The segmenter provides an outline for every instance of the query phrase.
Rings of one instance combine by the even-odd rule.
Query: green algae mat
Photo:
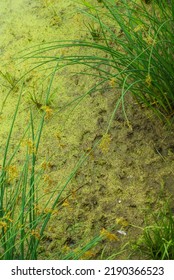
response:
[[[144,259],[148,258],[143,250],[137,249],[140,242],[144,227],[153,223],[152,213],[158,213],[168,200],[172,204],[174,192],[174,136],[172,124],[168,127],[148,109],[138,105],[136,101],[130,94],[126,96],[124,105],[126,118],[120,105],[108,128],[119,93],[114,87],[117,80],[113,79],[93,92],[86,93],[99,82],[98,77],[82,75],[86,72],[84,65],[72,64],[57,71],[58,62],[51,65],[43,64],[41,68],[31,59],[22,59],[24,49],[29,53],[36,44],[40,50],[43,43],[60,40],[76,41],[85,39],[98,42],[100,27],[80,11],[80,1],[66,0],[39,0],[35,1],[23,0],[0,0],[0,53],[1,57],[0,72],[0,169],[2,175],[1,184],[1,203],[0,214],[1,244],[0,253],[3,259],[21,258],[54,259],[71,259],[75,258],[86,259]],[[65,48],[51,50],[51,56],[67,57],[73,54],[74,48]],[[96,55],[98,50],[80,47],[77,54]],[[28,243],[28,251],[36,250],[33,254],[24,255]],[[90,3],[86,1],[86,10]],[[15,120],[12,126],[15,111],[16,110]],[[93,1],[97,5],[101,1]],[[77,72],[84,73],[79,76]],[[23,186],[25,181],[25,191]]]

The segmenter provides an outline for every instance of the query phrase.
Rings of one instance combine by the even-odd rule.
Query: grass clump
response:
[[[0,75],[6,83],[7,84],[2,84],[3,86],[11,90],[11,91],[15,90],[16,91],[19,89],[16,87],[17,81],[17,79],[9,72],[8,71],[4,73],[0,70]]]
[[[149,259],[158,260],[173,260],[174,258],[174,216],[171,209],[168,206],[162,210],[156,215],[154,215],[154,222],[151,226],[146,226],[143,231],[143,236],[140,242],[139,247],[143,254],[144,255],[146,255]]]
[[[39,149],[44,123],[48,113],[46,109],[41,112],[39,119],[38,126],[36,126],[36,117],[30,108],[30,118],[26,127],[20,136],[20,140],[13,147],[13,134],[20,105],[23,89],[22,87],[9,131],[5,147],[0,150],[4,155],[1,155],[2,163],[0,166],[0,260],[21,260],[38,259],[40,242],[44,240],[44,236],[45,230],[51,218],[57,214],[58,207],[61,203],[60,198],[63,193],[81,165],[87,159],[88,155],[84,154],[79,160],[74,168],[64,182],[60,182],[48,192],[44,192],[44,170],[38,163]],[[96,237],[83,247],[83,250],[78,249],[78,254],[72,253],[64,254],[60,251],[57,255],[57,259],[76,259],[95,246],[102,238],[99,236]],[[50,79],[45,100],[45,108],[49,98],[52,84],[55,72]],[[24,157],[17,155],[21,150]]]
[[[84,13],[95,21],[99,23],[103,33],[103,38],[102,42],[106,47],[104,51],[107,53],[108,61],[108,65],[110,62],[112,76],[108,77],[112,86],[117,84],[117,88],[121,87],[124,88],[122,95],[129,89],[133,94],[138,102],[151,108],[159,117],[167,119],[173,116],[174,102],[174,93],[173,89],[174,83],[174,69],[173,65],[174,41],[174,2],[165,0],[160,1],[152,0],[151,5],[147,5],[142,1],[131,1],[124,0],[120,1],[102,0],[101,2],[106,11],[102,14],[98,7],[93,7]],[[117,28],[114,28],[113,24],[115,21]],[[97,48],[102,48],[102,46],[94,46]]]
[[[24,55],[24,59],[33,59],[36,63],[33,69],[47,65],[51,69],[56,63],[53,73],[44,105],[34,95],[30,97],[32,101],[43,113],[40,123],[36,132],[35,131],[33,115],[30,111],[30,121],[23,138],[28,132],[28,143],[24,163],[19,176],[13,187],[9,186],[9,173],[15,170],[12,160],[16,155],[21,143],[16,147],[10,158],[8,152],[12,132],[19,105],[18,103],[5,149],[4,158],[1,169],[0,186],[0,221],[1,233],[0,237],[1,247],[1,259],[38,259],[38,246],[43,237],[45,229],[63,192],[86,157],[82,157],[64,184],[52,192],[43,206],[42,197],[37,197],[43,172],[36,173],[37,155],[46,113],[51,108],[48,108],[51,86],[55,73],[65,67],[81,65],[82,69],[78,74],[91,76],[96,79],[94,86],[81,96],[77,97],[75,107],[88,95],[103,88],[119,93],[105,136],[99,147],[105,151],[110,140],[108,129],[120,103],[126,118],[124,106],[124,100],[126,93],[131,92],[139,104],[144,105],[152,109],[159,117],[168,121],[173,117],[174,101],[174,68],[173,64],[174,42],[173,28],[174,8],[174,2],[165,0],[158,1],[154,0],[148,5],[139,0],[130,1],[126,0],[115,1],[111,0],[97,1],[95,6],[87,1],[80,1],[83,5],[80,10],[91,22],[86,25],[91,36],[91,40],[59,41],[43,44]],[[155,226],[145,228],[144,242],[147,253],[151,247],[149,258],[169,259],[173,258],[172,252],[173,244],[173,217],[167,214],[161,215]],[[89,246],[85,246],[77,254],[71,253],[64,258],[79,258],[96,243],[97,237]],[[71,47],[75,54],[64,53],[59,55],[59,49],[65,49]],[[91,51],[88,55],[79,53],[79,49]],[[96,29],[93,23],[100,27]],[[42,209],[38,208],[41,203]]]
[[[80,64],[86,68],[78,74],[93,76],[97,82],[86,94],[96,91],[106,85],[121,93],[115,106],[114,115],[119,104],[121,103],[124,111],[124,97],[127,92],[131,92],[139,104],[144,105],[151,108],[159,117],[168,121],[173,117],[174,101],[174,68],[173,64],[174,42],[174,1],[160,0],[162,1],[153,0],[148,6],[144,1],[138,0],[129,1],[125,0],[116,1],[110,0],[97,1],[96,5],[88,1],[82,1],[79,2],[83,5],[80,11],[91,21],[88,25],[89,32],[93,37],[92,41],[82,40],[72,41],[60,41],[43,44],[39,48],[24,55],[25,58],[36,59],[36,68],[55,61],[59,62],[58,70],[66,66],[75,65]],[[51,55],[51,52],[60,48],[73,48],[74,54],[59,56]],[[86,55],[76,53],[75,48],[87,49],[91,50],[92,54]],[[100,35],[93,29],[94,24],[99,25]],[[97,55],[93,55],[94,51],[96,51]]]
[[[38,153],[39,145],[44,124],[45,114],[42,115],[37,130],[34,124],[34,119],[32,111],[30,109],[30,118],[28,126],[25,129],[19,142],[10,154],[11,147],[12,133],[14,129],[17,116],[20,105],[23,88],[22,88],[13,118],[6,143],[0,174],[0,231],[1,229],[0,238],[0,258],[4,260],[23,259],[37,259],[37,249],[47,223],[52,213],[54,208],[50,207],[50,211],[46,212],[45,209],[47,209],[49,204],[49,198],[44,206],[40,203],[43,197],[38,197],[40,182],[43,171],[36,172],[37,160],[36,158]],[[26,148],[24,159],[18,159],[18,153],[21,148],[23,142]],[[23,165],[17,166],[16,161],[23,162]],[[50,92],[50,87],[47,92],[47,99]],[[40,208],[40,204],[44,207]]]

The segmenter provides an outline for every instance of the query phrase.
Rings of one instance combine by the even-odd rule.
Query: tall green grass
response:
[[[148,257],[149,259],[160,260],[173,260],[174,258],[174,216],[171,209],[168,204],[166,204],[160,212],[152,217],[154,218],[153,223],[153,224],[149,226],[149,225],[144,228],[143,231],[143,235],[140,241],[139,248],[144,256]]]
[[[37,162],[39,154],[39,147],[45,120],[46,113],[43,112],[37,126],[36,117],[30,109],[30,119],[23,133],[21,133],[19,142],[15,141],[15,147],[12,149],[13,133],[19,111],[23,90],[22,86],[7,139],[6,144],[1,154],[2,162],[0,170],[0,259],[5,260],[19,260],[38,259],[38,247],[44,236],[44,232],[51,218],[54,214],[60,202],[61,196],[80,167],[87,158],[89,154],[83,154],[72,171],[67,177],[65,182],[60,182],[54,189],[50,190],[50,194],[44,194],[43,190],[44,178],[44,170],[39,167]],[[88,250],[95,246],[103,238],[99,236],[89,242],[83,249],[75,253],[73,251],[67,255],[60,252],[56,255],[66,259],[76,259],[82,255]],[[56,70],[56,66],[49,83],[45,100],[45,104],[47,104],[51,91],[52,84]],[[19,159],[18,152],[24,143],[26,148]]]
[[[37,259],[37,249],[40,241],[43,235],[43,232],[51,214],[45,215],[44,211],[49,201],[45,203],[45,207],[43,207],[41,213],[38,212],[38,208],[40,204],[40,197],[38,197],[39,185],[42,175],[42,171],[38,172],[35,171],[36,167],[36,159],[44,123],[45,115],[44,113],[42,116],[39,123],[38,128],[35,127],[33,114],[30,110],[30,120],[28,125],[21,136],[19,143],[17,143],[13,152],[9,152],[11,151],[10,143],[12,139],[12,134],[14,129],[17,116],[20,105],[21,97],[23,90],[23,86],[21,91],[12,122],[4,151],[3,159],[0,176],[0,226],[1,230],[0,241],[1,259]],[[25,138],[26,148],[25,157],[19,160],[24,162],[23,166],[16,167],[16,160],[18,157],[18,152]],[[50,93],[53,78],[52,78],[49,85],[46,97],[46,102]],[[16,172],[17,168],[19,168],[17,176]]]
[[[136,100],[139,104],[151,108],[157,116],[168,122],[172,119],[174,107],[174,66],[173,62],[174,46],[174,1],[161,0],[161,1],[154,0],[147,6],[144,1],[138,0],[119,0],[121,1],[107,0],[97,1],[95,5],[92,1],[85,1],[81,0],[82,7],[80,9],[89,22],[89,26],[92,26],[92,32],[88,28],[91,38],[82,40],[49,42],[38,47],[34,50],[28,50],[23,57],[25,59],[31,58],[36,65],[32,68],[44,66],[45,64],[51,68],[51,64],[56,61],[59,62],[58,71],[65,67],[72,65],[81,65],[85,68],[78,74],[91,76],[95,78],[96,84],[80,97],[76,100],[78,104],[84,97],[92,92],[102,88],[108,86],[108,89],[112,87],[118,97],[111,119],[117,110],[119,104],[122,104],[123,111],[126,117],[124,106],[125,93],[132,93]],[[52,51],[64,48],[72,48],[71,55],[53,55]],[[88,51],[89,55],[83,54],[83,49]],[[92,37],[97,33],[97,39]],[[95,24],[99,27],[95,30]],[[79,55],[79,47],[81,51]]]
[[[95,5],[83,0],[81,10],[90,22],[96,23],[99,27],[96,39],[92,38],[85,40],[51,42],[38,46],[33,50],[26,50],[23,59],[31,59],[35,64],[30,70],[43,66],[51,69],[52,73],[46,97],[45,105],[48,101],[55,73],[65,67],[81,65],[83,70],[77,74],[92,76],[96,82],[89,90],[71,102],[67,106],[74,104],[74,109],[88,95],[104,87],[109,90],[111,87],[118,97],[109,122],[108,130],[120,104],[126,117],[126,112],[124,106],[125,95],[131,92],[139,104],[150,108],[161,118],[169,121],[173,118],[174,100],[174,66],[173,62],[174,46],[174,1],[160,0],[153,0],[149,6],[140,1],[134,1],[122,0],[118,1],[110,0],[101,0]],[[37,157],[41,137],[44,126],[45,113],[44,112],[36,129],[32,110],[30,114],[30,121],[19,143],[11,155],[9,153],[12,134],[20,103],[20,95],[5,148],[0,177],[0,219],[1,233],[0,237],[1,249],[1,259],[38,259],[38,247],[44,235],[44,231],[61,196],[76,172],[89,155],[83,155],[64,184],[55,189],[43,207],[41,213],[37,209],[42,201],[42,197],[38,197],[39,189],[42,179],[42,172],[36,173]],[[26,136],[32,145],[26,147],[24,163],[20,170],[20,175],[14,185],[9,185],[8,174],[21,143]],[[72,49],[73,54],[69,55],[64,54],[55,55],[54,50]],[[88,51],[89,55],[83,53],[83,49]],[[49,213],[45,213],[46,207],[50,209]],[[8,99],[4,98],[3,107]],[[53,202],[50,207],[51,198],[54,198]],[[69,258],[73,258],[73,254],[69,254]],[[79,47],[82,51],[79,55],[79,49]],[[95,240],[90,244],[96,244]]]

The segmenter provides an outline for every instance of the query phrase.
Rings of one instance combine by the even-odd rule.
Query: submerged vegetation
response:
[[[82,192],[82,205],[92,213],[98,203],[92,184],[87,175],[82,174],[83,180],[79,179],[80,168],[89,160],[93,163],[91,169],[95,169],[95,165],[104,166],[106,160],[109,167],[105,168],[105,173],[109,173],[112,160],[107,156],[105,162],[102,155],[107,155],[111,148],[113,124],[121,106],[124,120],[121,124],[129,129],[127,138],[131,139],[132,127],[126,108],[132,106],[126,100],[127,96],[133,95],[133,106],[140,108],[149,108],[165,123],[172,124],[174,108],[174,67],[173,63],[174,45],[174,2],[166,0],[140,1],[136,0],[130,1],[125,0],[117,1],[110,0],[92,1],[80,0],[79,5],[79,12],[84,16],[84,24],[87,34],[84,39],[56,41],[40,44],[33,48],[29,48],[22,53],[22,61],[34,62],[34,66],[25,72],[18,81],[6,71],[0,73],[9,91],[2,104],[2,114],[9,97],[9,92],[18,91],[21,84],[21,89],[5,146],[1,150],[3,160],[0,167],[0,259],[36,259],[41,258],[45,252],[44,241],[49,243],[52,237],[48,236],[46,231],[51,221],[61,223],[60,212],[63,207],[73,213],[73,207],[78,208],[77,192],[87,186],[88,192]],[[98,209],[103,227],[96,230],[92,238],[81,240],[83,229],[80,221],[82,214],[79,210],[78,219],[71,214],[65,214],[67,221],[67,226],[63,232],[64,236],[69,231],[74,231],[79,239],[78,245],[71,236],[66,238],[63,246],[57,245],[59,251],[51,258],[60,259],[104,259],[129,258],[170,259],[174,259],[174,219],[171,206],[160,201],[161,212],[153,215],[154,220],[150,217],[147,225],[141,222],[143,228],[138,226],[140,233],[137,238],[135,247],[127,234],[129,228],[137,226],[112,210],[109,223],[102,207]],[[83,101],[89,97],[100,92],[102,97],[111,91],[114,93],[113,109],[104,131],[100,134],[96,134],[90,145],[86,145],[81,154],[74,154],[75,162],[69,174],[54,183],[47,170],[57,170],[55,165],[51,163],[50,144],[48,150],[42,150],[47,161],[42,161],[42,155],[39,150],[42,143],[42,137],[46,123],[55,115],[68,108],[68,115],[63,122],[64,127],[67,120]],[[47,86],[41,90],[42,94],[38,96],[38,90],[29,91],[29,101],[27,105],[28,118],[27,125],[14,145],[12,136],[19,135],[15,132],[15,125],[20,114],[20,108],[28,77],[32,71],[37,69],[50,70],[46,77]],[[96,81],[91,85],[82,85],[86,90],[69,101],[60,105],[56,109],[53,85],[57,75],[67,75],[64,69],[72,68],[71,76],[75,78],[75,85],[78,86],[80,77],[87,77]],[[113,202],[111,206],[107,204],[107,200],[100,200],[109,208],[113,208],[122,203],[122,189],[119,185],[119,181],[115,175],[115,182],[118,186],[118,198],[113,196]],[[60,131],[55,131],[58,144],[55,150],[67,156],[68,152]],[[96,182],[96,191],[101,192],[101,197],[107,196],[106,185],[106,174],[101,174],[102,180],[101,186]],[[132,179],[131,175],[124,174],[119,166],[119,179],[128,182]],[[128,149],[119,151],[121,158],[117,157],[119,164],[123,164]],[[54,6],[50,8],[54,16],[56,24],[61,28],[58,14]],[[165,161],[163,151],[157,147],[156,149],[161,161]],[[74,218],[74,229],[68,219],[69,215]],[[140,183],[145,179],[138,165],[140,177]],[[88,204],[83,198],[87,199],[90,191],[92,199]],[[149,198],[149,207],[154,207],[155,202]],[[86,128],[81,141],[90,133]],[[92,216],[91,228],[95,228],[95,220]],[[44,7],[49,6],[49,1],[44,0]],[[99,126],[104,121],[102,116],[98,121]],[[163,195],[168,195],[160,193],[158,199],[163,199]],[[65,163],[68,159],[64,159],[64,163],[60,162],[59,167]],[[132,203],[130,208],[135,209],[136,205]],[[102,158],[96,160],[95,153]],[[146,204],[144,211],[149,214]],[[130,167],[134,159],[129,159]],[[128,189],[128,198],[135,194],[130,194]],[[174,154],[170,145],[170,153]],[[61,25],[63,20],[61,11]],[[51,145],[55,145],[54,138]],[[119,122],[114,128],[120,126]],[[160,181],[160,186],[165,185]],[[103,108],[102,114],[106,113]],[[115,190],[111,196],[116,194]],[[84,235],[88,234],[87,230]]]

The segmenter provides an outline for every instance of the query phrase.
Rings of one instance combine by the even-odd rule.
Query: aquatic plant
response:
[[[0,70],[0,75],[4,80],[5,82],[6,80],[6,84],[3,84],[4,86],[8,88],[12,91],[12,90],[16,90],[17,92],[18,88],[16,87],[17,81],[17,80],[11,73],[7,71],[4,73]]]
[[[94,24],[90,23],[86,24],[84,22],[84,24],[88,30],[90,34],[92,39],[96,42],[100,40],[101,38],[101,30],[97,28],[94,27]]]
[[[61,203],[60,198],[66,188],[80,167],[87,158],[89,154],[83,154],[73,169],[64,182],[59,182],[56,187],[45,193],[42,192],[43,186],[46,182],[44,171],[45,164],[41,164],[43,168],[39,168],[37,163],[39,147],[46,117],[48,113],[46,109],[40,115],[40,119],[38,123],[38,127],[36,127],[35,116],[30,108],[30,118],[26,127],[20,137],[19,142],[15,145],[14,149],[11,149],[12,136],[20,106],[21,98],[23,91],[22,87],[16,107],[9,132],[4,150],[4,155],[1,155],[2,163],[0,166],[0,259],[5,260],[13,260],[18,259],[25,260],[38,258],[38,249],[48,223],[51,217],[57,214],[57,209]],[[61,251],[58,256],[65,259],[79,257],[94,246],[101,240],[100,235],[89,242],[82,250],[75,253],[67,254],[62,255]],[[45,100],[45,105],[48,102],[56,68],[50,80]],[[18,158],[18,152],[25,147],[24,158]]]
[[[40,67],[46,64],[59,61],[59,65],[58,70],[70,65],[83,65],[86,69],[78,74],[93,76],[97,81],[93,88],[92,88],[80,98],[78,100],[77,104],[87,95],[101,88],[105,85],[114,89],[118,97],[111,119],[110,124],[119,105],[122,104],[123,111],[125,116],[124,101],[126,93],[131,92],[140,106],[146,106],[153,110],[158,117],[168,122],[172,119],[174,106],[174,94],[173,90],[174,82],[174,69],[173,64],[174,42],[174,34],[173,30],[174,22],[174,2],[165,0],[158,1],[154,0],[147,5],[144,1],[138,0],[129,1],[125,0],[118,1],[108,0],[104,0],[100,1],[95,5],[88,1],[80,1],[86,9],[80,8],[81,12],[100,27],[100,36],[90,28],[94,38],[97,34],[97,40],[89,41],[83,40],[71,41],[60,41],[44,44],[37,49],[29,51],[24,56],[25,59],[36,59],[36,67]],[[51,55],[52,51],[61,48],[73,48],[74,55],[67,55],[60,56]],[[75,53],[74,49],[79,47],[93,51],[97,51],[97,55],[80,55]]]
[[[40,208],[42,197],[37,197],[38,189],[41,185],[42,171],[36,174],[36,159],[46,114],[50,108],[47,108],[52,83],[56,72],[67,66],[75,65],[82,65],[85,69],[78,73],[82,75],[88,75],[94,77],[96,82],[93,87],[72,102],[66,105],[70,106],[75,102],[74,109],[88,95],[105,86],[105,90],[111,89],[118,97],[109,122],[108,127],[99,147],[105,152],[108,147],[110,140],[109,128],[116,111],[121,104],[128,125],[129,124],[124,106],[125,93],[132,92],[137,102],[150,108],[161,118],[167,121],[173,117],[174,98],[173,93],[174,78],[173,73],[173,25],[174,5],[172,0],[169,4],[166,0],[159,1],[155,0],[148,6],[142,2],[121,0],[120,1],[102,0],[95,6],[86,1],[82,1],[85,6],[81,11],[86,16],[99,25],[101,36],[97,36],[97,40],[88,41],[84,40],[70,41],[60,41],[48,43],[37,46],[35,50],[28,50],[22,58],[35,60],[36,64],[33,69],[49,64],[50,69],[54,66],[52,77],[44,104],[40,102],[36,98],[32,100],[37,107],[44,108],[40,123],[37,130],[34,125],[34,116],[30,110],[30,120],[22,139],[27,135],[26,146],[26,155],[23,166],[17,179],[17,170],[12,162],[22,142],[20,142],[10,157],[8,153],[12,132],[19,105],[18,103],[7,141],[1,170],[0,185],[0,220],[1,232],[0,241],[2,245],[2,259],[37,259],[39,243],[44,235],[44,231],[54,211],[63,192],[81,165],[93,149],[87,155],[83,155],[64,184],[55,188],[47,202]],[[58,55],[53,51],[72,47],[75,55],[62,54]],[[97,51],[96,55],[79,55],[79,48]],[[84,246],[83,252],[71,253],[66,258],[76,258],[81,257],[88,246]],[[54,201],[50,206],[50,201],[54,196]],[[170,239],[167,245],[167,251],[170,246]],[[148,240],[152,239],[148,231]],[[74,49],[78,49],[77,55]],[[96,244],[95,240],[90,244]],[[103,4],[104,9],[100,11]],[[108,235],[113,239],[113,235]]]
[[[143,235],[141,239],[139,241],[138,247],[142,254],[150,259],[159,260],[173,260],[174,258],[174,216],[172,212],[172,210],[168,204],[166,203],[162,210],[158,212],[158,214],[153,215],[153,224],[146,226],[143,230]]]
[[[39,110],[42,111],[46,111],[48,116],[49,112],[51,116],[51,111],[53,111],[53,109],[51,107],[52,101],[51,94],[49,97],[49,99],[48,97],[46,104],[41,94],[39,97],[36,96],[35,89],[33,89],[33,93],[29,92],[29,103],[35,107]]]

